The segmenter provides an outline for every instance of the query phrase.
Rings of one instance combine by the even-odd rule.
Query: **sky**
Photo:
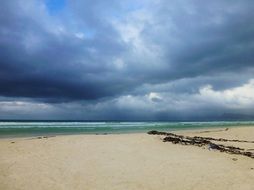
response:
[[[191,0],[151,0],[129,1],[107,0],[7,0],[1,2],[0,11],[0,119],[34,119],[101,120],[211,120],[233,118],[254,117],[254,0],[215,0],[211,1]]]

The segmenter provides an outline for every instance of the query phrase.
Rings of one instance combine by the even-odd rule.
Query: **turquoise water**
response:
[[[240,122],[242,121],[228,122],[221,122],[223,121],[215,122],[26,122],[2,121],[0,124],[0,138],[7,137],[19,137],[30,136],[53,135],[78,134],[92,134],[115,133],[129,133],[146,132],[150,130],[171,131],[182,130],[207,128],[226,127],[232,127],[241,125],[246,126],[254,125],[254,121],[248,121]]]

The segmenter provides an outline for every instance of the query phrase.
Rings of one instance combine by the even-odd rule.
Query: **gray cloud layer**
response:
[[[254,14],[254,2],[250,0],[233,1],[219,0],[208,2],[195,0],[187,1],[145,0],[138,3],[134,1],[114,1],[91,0],[81,1],[77,0],[67,1],[64,7],[56,12],[49,11],[47,5],[43,0],[37,1],[30,0],[26,1],[12,0],[2,2],[0,9],[0,74],[1,118],[49,118],[49,114],[52,118],[95,119],[175,119],[208,118],[217,117],[226,112],[243,112],[250,115],[254,111],[247,105],[252,105],[252,101],[247,104],[236,98],[229,98],[228,92],[238,97],[243,97],[236,89],[241,88],[243,95],[247,87],[248,93],[252,94],[252,83],[254,64],[254,26],[253,22]],[[238,107],[230,106],[236,102],[240,105]],[[205,100],[211,96],[217,100]],[[25,114],[20,115],[21,110],[26,110]],[[251,101],[253,96],[248,96]]]

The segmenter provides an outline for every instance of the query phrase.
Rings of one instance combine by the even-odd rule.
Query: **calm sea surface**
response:
[[[212,122],[72,122],[64,122],[60,121],[50,122],[51,121],[43,122],[28,122],[0,121],[0,138],[9,137],[39,136],[42,135],[54,135],[77,134],[93,134],[116,133],[129,133],[146,132],[150,130],[171,131],[181,130],[196,129],[209,128],[224,127],[245,126],[249,126],[254,125],[254,121],[240,121],[228,122],[224,121]]]

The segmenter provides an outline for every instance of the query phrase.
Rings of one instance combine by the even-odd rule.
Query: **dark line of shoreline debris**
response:
[[[245,149],[237,147],[232,146],[228,146],[214,143],[211,141],[230,142],[237,142],[254,143],[254,141],[238,140],[232,140],[221,138],[218,139],[210,137],[206,137],[194,136],[194,137],[179,135],[173,133],[161,132],[153,130],[148,132],[149,135],[161,135],[166,136],[163,138],[163,142],[172,142],[173,144],[190,145],[202,147],[207,146],[208,146],[209,151],[211,149],[219,150],[221,152],[225,152],[231,154],[236,154],[246,156],[252,158],[254,158],[254,153],[247,151],[245,151]]]

